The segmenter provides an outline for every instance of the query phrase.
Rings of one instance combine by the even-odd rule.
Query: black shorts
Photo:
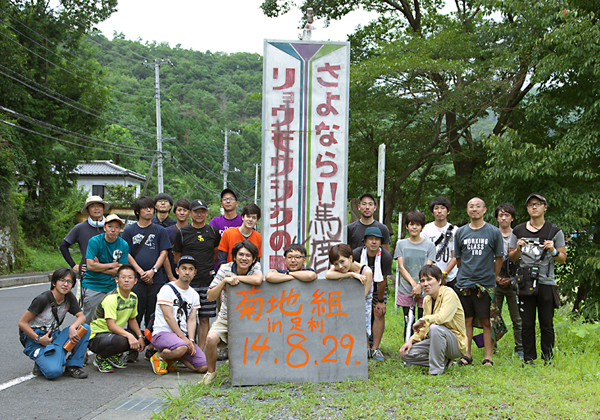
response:
[[[192,285],[192,288],[199,294],[200,300],[200,308],[198,311],[198,316],[201,318],[211,318],[217,315],[216,307],[217,309],[217,301],[209,301],[207,298],[207,292],[209,288],[209,285]]]
[[[386,288],[385,289],[384,293],[383,302],[385,304],[387,304],[387,291],[388,293],[387,285],[384,281],[380,282],[374,282],[374,289],[372,299],[372,307],[375,308],[377,303],[379,302],[377,295],[378,286],[381,285]]]
[[[471,288],[473,289],[458,290],[457,292],[463,308],[465,318],[470,318],[474,317],[483,318],[490,318],[490,313],[491,299],[488,293],[484,292],[480,292],[480,288]]]

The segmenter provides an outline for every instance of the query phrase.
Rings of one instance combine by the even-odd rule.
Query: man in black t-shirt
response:
[[[390,253],[381,246],[383,235],[379,228],[371,226],[365,230],[364,241],[364,245],[353,250],[353,259],[363,265],[368,265],[373,274],[372,313],[375,315],[371,317],[373,322],[372,331],[373,341],[369,353],[372,358],[377,361],[383,361],[384,357],[382,353],[379,349],[385,327],[385,318],[387,298],[387,276],[392,274],[392,265],[393,259]]]
[[[203,350],[209,328],[209,318],[216,316],[216,301],[209,301],[206,296],[207,291],[215,273],[215,265],[218,255],[218,248],[221,238],[217,228],[205,223],[208,213],[208,207],[205,201],[197,199],[190,204],[192,223],[181,228],[176,234],[173,249],[176,264],[183,255],[189,255],[197,261],[197,272],[190,285],[199,293],[201,306],[198,312],[199,320],[197,345]]]
[[[359,202],[358,209],[361,215],[360,219],[352,223],[347,226],[347,241],[351,248],[355,249],[364,245],[363,241],[367,227],[375,227],[379,228],[383,235],[381,243],[381,246],[389,252],[389,245],[391,241],[389,231],[386,225],[374,219],[374,215],[377,208],[374,196],[368,193],[365,193],[360,197]]]

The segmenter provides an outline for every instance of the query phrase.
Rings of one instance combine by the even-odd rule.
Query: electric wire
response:
[[[96,44],[104,49],[125,59],[139,64],[139,60],[128,57],[113,50],[104,45],[100,42],[93,38],[100,36],[105,36],[99,32],[98,34],[94,34],[86,35],[85,38],[90,41]],[[143,60],[147,60],[147,58],[140,55],[133,51],[125,49],[114,43],[114,39],[113,41],[108,41],[108,37],[105,37],[109,43],[124,51],[129,52],[139,57]]]
[[[8,112],[17,118],[45,128],[76,137],[87,140],[90,140],[94,142],[104,144],[113,147],[117,147],[121,149],[125,149],[137,152],[153,153],[157,151],[151,149],[147,149],[113,143],[79,133],[38,120],[34,118],[6,108],[0,105],[0,111]]]
[[[150,99],[154,99],[154,97],[123,92],[94,82],[72,72],[45,58],[28,48],[21,44],[17,41],[12,39],[6,34],[0,30],[0,35],[2,35],[10,41],[16,44],[22,48],[28,51],[36,56],[41,59],[74,76],[91,84],[110,91],[129,96]]]
[[[0,74],[22,84],[27,87],[64,104],[94,117],[105,121],[139,133],[154,137],[157,133],[152,133],[125,123],[109,119],[104,113],[103,116],[90,111],[88,110],[92,110],[99,113],[100,111],[76,101],[70,98],[42,85],[15,71],[0,64],[0,68],[10,71],[14,74],[16,74],[30,82],[57,95],[56,97],[16,78],[3,72],[0,69]],[[86,110],[65,101],[66,100],[77,103],[79,106],[89,109]],[[66,99],[64,100],[60,99],[59,97]]]
[[[100,151],[102,152],[115,154],[128,156],[132,156],[131,153],[125,153],[109,151],[91,146],[85,145],[78,143],[72,142],[52,136],[38,132],[2,119],[0,119],[0,123],[1,122],[8,125],[28,132],[37,135],[55,140],[61,143],[67,144],[79,147]],[[146,158],[154,158],[154,155],[150,156],[144,155],[136,155],[133,157]]]

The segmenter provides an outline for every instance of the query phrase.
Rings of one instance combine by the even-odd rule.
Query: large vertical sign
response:
[[[266,271],[284,267],[283,250],[292,243],[305,244],[309,255],[308,265],[320,274],[328,269],[328,252],[331,246],[346,241],[347,181],[349,82],[349,42],[285,41],[265,40],[263,79],[263,153],[262,200],[263,220],[261,228],[263,239],[263,263]]]

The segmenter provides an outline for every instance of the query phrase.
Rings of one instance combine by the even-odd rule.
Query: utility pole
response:
[[[155,89],[156,109],[157,131],[157,154],[158,160],[157,164],[158,172],[158,193],[163,193],[163,167],[162,144],[161,119],[160,96],[160,91],[159,70],[160,66],[168,64],[174,66],[170,59],[166,59],[154,59],[154,63],[149,63],[146,59],[142,64],[147,67],[154,66],[155,74]]]
[[[229,170],[228,153],[228,134],[235,134],[240,135],[240,131],[232,131],[224,130],[226,131],[221,130],[221,132],[225,134],[224,151],[223,170],[222,168],[223,180],[223,189],[227,189],[227,182]]]
[[[262,165],[260,164],[254,164],[255,168],[256,168],[255,175],[255,191],[254,200],[254,204],[257,204],[258,186],[258,168]]]

